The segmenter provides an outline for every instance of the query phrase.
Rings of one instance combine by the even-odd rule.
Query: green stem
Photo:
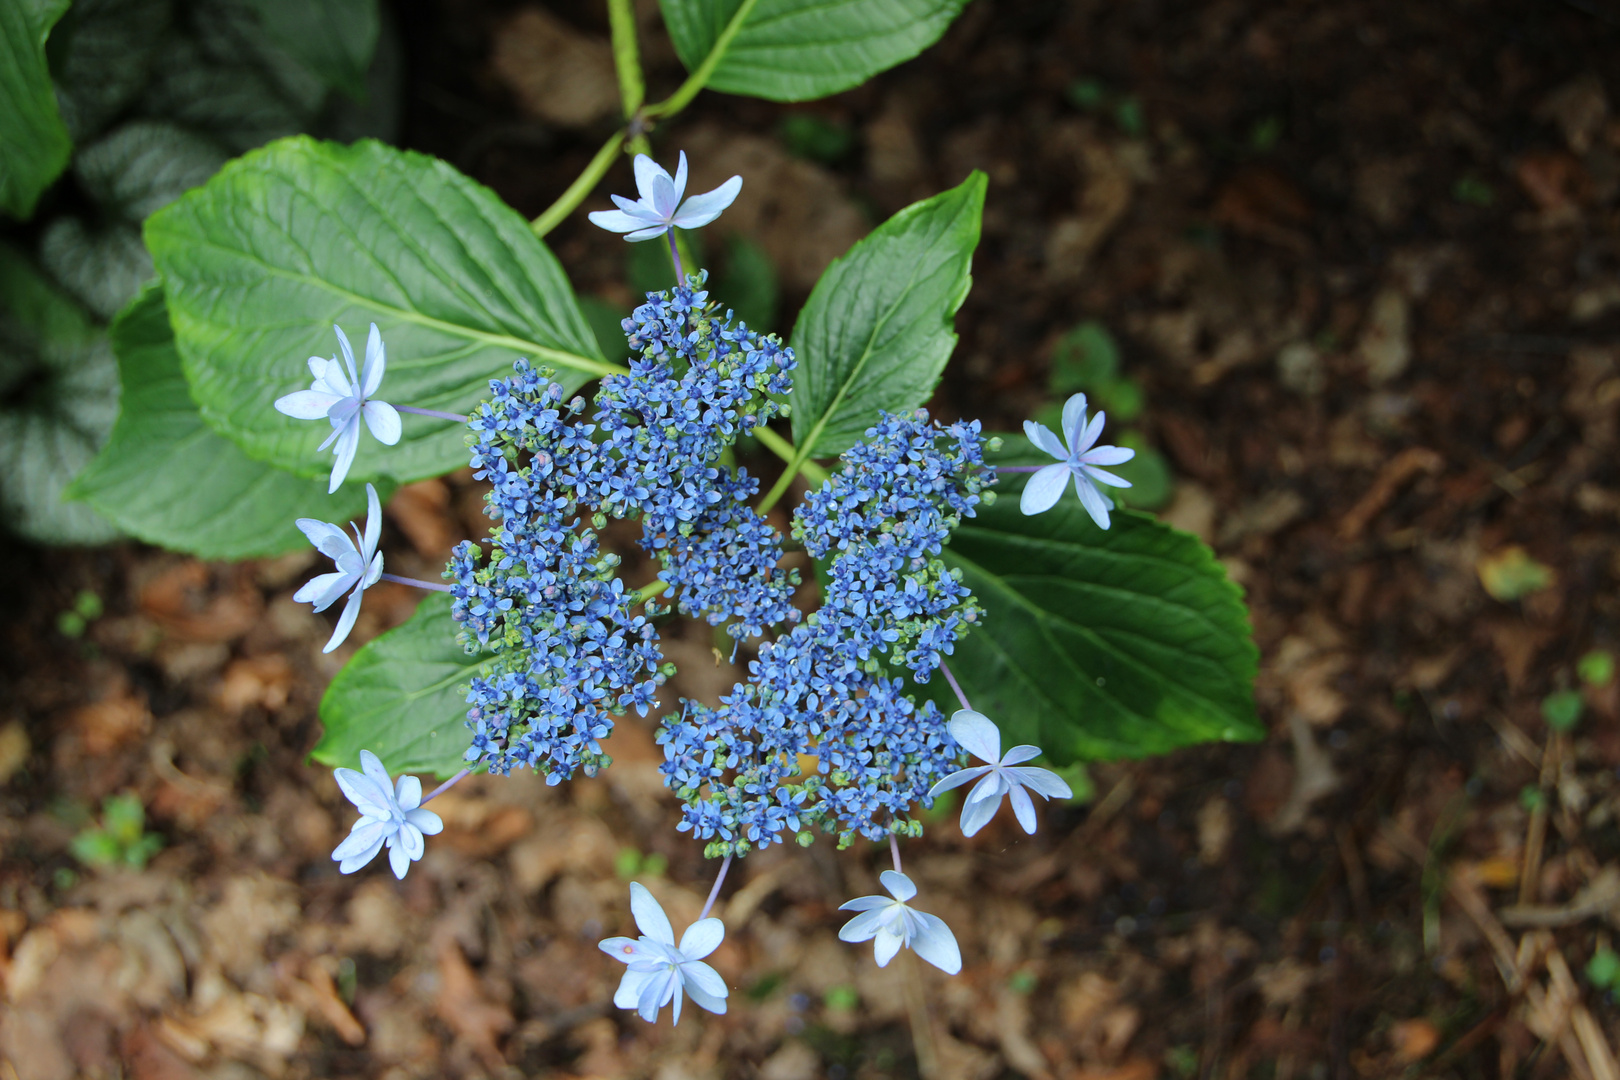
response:
[[[644,111],[644,115],[651,119],[668,117],[680,111],[704,88],[722,59],[732,41],[740,31],[756,4],[758,0],[743,0],[718,37],[701,65],[669,98],[649,106]]]
[[[635,19],[632,0],[607,0],[615,67],[617,72],[625,118],[630,120],[645,101],[645,83],[639,59]]]
[[[788,441],[768,428],[761,426],[754,429],[753,434],[761,443],[788,464],[781,476],[757,509],[762,516],[770,510],[786,492],[794,477],[801,474],[813,485],[825,484],[830,475],[828,471],[810,460]]]
[[[660,580],[656,580],[631,593],[630,606],[634,607],[662,594],[669,588],[669,583]]]
[[[557,200],[530,224],[537,236],[543,237],[564,220],[585,198],[605,174],[615,159],[626,138],[625,131],[618,131],[603,145],[580,175]]]

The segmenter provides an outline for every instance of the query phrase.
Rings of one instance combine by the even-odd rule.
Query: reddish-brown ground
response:
[[[708,95],[654,137],[662,154],[691,153],[700,185],[742,170],[746,196],[722,223],[752,236],[776,263],[790,313],[827,260],[895,209],[984,168],[992,183],[961,342],[934,409],[1006,428],[1042,405],[1053,342],[1082,318],[1106,323],[1148,396],[1142,427],[1177,475],[1169,519],[1204,536],[1247,590],[1262,658],[1258,697],[1269,740],[1094,768],[1090,803],[1048,810],[1034,840],[1003,819],[969,842],[942,820],[907,860],[967,958],[959,978],[836,942],[840,900],[874,890],[879,852],[779,849],[745,861],[723,899],[729,935],[713,961],[734,988],[729,1013],[649,1026],[610,1007],[619,971],[594,942],[629,929],[626,878],[647,880],[681,925],[697,913],[711,872],[674,826],[646,724],[621,724],[612,771],[596,782],[473,781],[438,804],[450,825],[402,885],[380,866],[343,878],[327,856],[352,819],[327,770],[305,766],[323,686],[353,647],[408,616],[414,595],[379,586],[346,649],[321,656],[330,623],[290,600],[314,556],[215,566],[131,545],[77,553],[8,546],[0,563],[9,621],[0,662],[0,1078],[617,1077],[1270,1078],[1616,1076],[1614,1005],[1584,972],[1620,922],[1620,696],[1588,688],[1585,716],[1570,735],[1552,735],[1539,708],[1589,650],[1620,648],[1620,114],[1620,13],[1605,2],[975,2],[937,48],[853,92],[800,108]],[[409,57],[407,142],[453,161],[534,215],[566,184],[603,138],[602,17],[554,3],[560,22],[504,4],[406,0],[397,6]],[[481,526],[475,489],[455,479],[406,488],[390,506],[390,567],[430,577],[452,543]],[[166,846],[140,873],[86,870],[67,846],[106,795],[136,792]],[[551,237],[583,291],[628,304],[623,243],[585,225],[581,211]],[[796,111],[852,132],[850,153],[828,166],[791,157],[777,132]],[[1556,573],[1551,586],[1505,602],[1481,586],[1514,545]],[[672,646],[689,694],[729,683],[700,634]],[[680,77],[649,8],[645,38],[655,94]],[[107,608],[78,639],[56,628],[81,589]],[[1070,96],[1080,79],[1102,91],[1089,110]]]

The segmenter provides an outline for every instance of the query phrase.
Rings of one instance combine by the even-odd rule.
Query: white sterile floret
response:
[[[856,898],[841,905],[840,909],[861,912],[839,930],[839,939],[853,943],[874,940],[876,964],[886,966],[902,947],[910,947],[923,959],[949,974],[957,974],[961,968],[961,957],[957,942],[948,926],[939,917],[913,909],[906,903],[917,895],[917,889],[908,877],[899,871],[889,870],[880,874],[880,881],[891,897],[873,895]]]
[[[431,811],[421,808],[422,786],[418,777],[401,775],[394,783],[378,758],[368,750],[361,750],[360,757],[363,772],[342,768],[335,769],[335,778],[344,795],[360,810],[362,816],[353,826],[349,835],[332,853],[332,858],[340,863],[340,873],[349,874],[365,866],[386,846],[389,850],[389,861],[396,878],[403,879],[411,862],[421,858],[425,849],[424,835],[437,835],[443,828],[441,819]]]
[[[656,1022],[659,1009],[673,1001],[673,1023],[679,1023],[684,992],[699,1006],[718,1015],[727,1012],[728,987],[717,971],[701,960],[715,950],[724,939],[724,926],[720,918],[703,918],[689,926],[677,947],[671,925],[659,902],[640,883],[630,883],[632,913],[642,934],[639,938],[613,937],[599,941],[599,949],[628,966],[614,997],[616,1007],[635,1010],[648,1023]]]
[[[1047,798],[1070,798],[1073,794],[1068,784],[1051,771],[1037,767],[1020,767],[1020,763],[1039,757],[1040,748],[1027,744],[1013,747],[1003,756],[1000,752],[1000,732],[996,725],[981,713],[959,709],[948,724],[948,732],[959,745],[988,764],[959,770],[938,781],[929,792],[930,798],[979,778],[963,805],[960,824],[964,835],[972,837],[994,816],[1004,795],[1009,797],[1018,821],[1027,833],[1033,835],[1037,825],[1033,804],[1026,789]]]
[[[619,210],[591,212],[588,216],[593,224],[612,232],[627,233],[626,241],[643,241],[661,237],[672,227],[695,229],[713,222],[736,198],[742,185],[742,177],[734,176],[712,191],[682,201],[687,182],[688,166],[683,150],[679,157],[677,172],[673,178],[646,155],[638,154],[633,162],[639,197],[635,202],[617,194],[610,196]]]
[[[1024,514],[1031,515],[1047,511],[1059,501],[1066,482],[1072,478],[1076,493],[1085,509],[1100,528],[1109,529],[1111,505],[1098,489],[1098,484],[1122,488],[1132,487],[1129,482],[1098,467],[1122,464],[1132,459],[1136,453],[1128,448],[1095,445],[1105,424],[1105,413],[1100,411],[1087,422],[1087,400],[1084,394],[1075,394],[1065,404],[1062,420],[1063,441],[1043,425],[1029,420],[1024,421],[1026,436],[1042,450],[1059,459],[1058,463],[1042,468],[1031,476],[1022,493],[1020,507]]]
[[[322,450],[336,442],[335,457],[328,492],[335,492],[349,471],[357,451],[362,416],[372,435],[385,445],[396,445],[401,435],[401,420],[393,406],[371,397],[378,391],[386,369],[385,349],[376,323],[371,323],[364,366],[357,374],[352,346],[341,327],[334,325],[343,357],[341,364],[335,356],[330,359],[312,356],[308,362],[313,377],[312,388],[283,396],[274,403],[277,410],[296,419],[328,418],[333,431],[318,449]]]
[[[363,592],[379,579],[383,570],[383,555],[376,550],[380,538],[381,516],[379,499],[373,486],[367,483],[368,514],[364,536],[351,522],[354,539],[339,526],[309,518],[298,519],[296,524],[316,548],[335,562],[336,571],[314,577],[294,594],[294,601],[313,603],[315,612],[323,611],[352,588],[349,599],[334,631],[323,651],[329,653],[345,640],[355,624],[361,605]]]

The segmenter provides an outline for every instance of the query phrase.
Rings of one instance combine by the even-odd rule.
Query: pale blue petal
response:
[[[1062,432],[1064,440],[1067,445],[1065,453],[1059,456],[1067,458],[1075,449],[1083,435],[1083,430],[1087,409],[1087,399],[1085,393],[1075,393],[1065,403],[1062,416]]]
[[[684,195],[688,179],[688,163],[684,150],[678,152],[678,166],[673,180],[674,192],[674,202],[678,204]]]
[[[958,944],[951,930],[939,917],[923,912],[914,912],[918,926],[910,942],[911,947],[921,958],[945,972],[953,975],[960,972],[962,963]]]
[[[330,653],[345,641],[354,626],[360,609],[363,595],[363,587],[357,587],[351,594],[332,636],[323,648],[323,653]]]
[[[408,872],[411,860],[404,846],[397,842],[398,833],[395,837],[391,839],[388,845],[390,866],[397,879],[402,880]]]
[[[879,967],[885,967],[898,952],[903,943],[901,936],[888,930],[878,932],[874,940],[875,949],[874,954],[875,961]]]
[[[418,861],[425,852],[425,841],[420,831],[407,823],[400,826],[396,836],[396,843],[402,847],[411,861]]]
[[[381,823],[371,823],[377,826],[380,831],[372,835],[370,843],[363,847],[357,847],[340,856],[337,849],[333,854],[334,861],[340,861],[340,873],[351,874],[369,864],[383,848],[387,837],[391,835]],[[340,851],[348,845],[348,841],[338,847]],[[354,838],[351,833],[350,841]]]
[[[712,191],[688,199],[675,216],[672,223],[684,229],[695,229],[709,224],[734,202],[740,192],[742,181],[741,176],[734,176]]]
[[[1120,488],[1128,488],[1133,486],[1130,482],[1115,475],[1089,465],[1084,464],[1080,467],[1088,477],[1105,485]]]
[[[1039,747],[1026,744],[1022,744],[1010,748],[998,763],[1003,766],[1016,765],[1039,756],[1041,752]]]
[[[1040,469],[1030,477],[1021,495],[1020,509],[1027,516],[1041,513],[1052,508],[1061,497],[1064,487],[1071,472],[1067,464],[1057,463]]]
[[[405,812],[405,819],[422,833],[429,836],[439,834],[443,829],[442,819],[433,811],[422,808],[417,808]]]
[[[402,427],[400,415],[391,404],[378,400],[369,401],[361,408],[367,427],[380,443],[391,446],[397,444],[402,434]]]
[[[1107,530],[1110,526],[1109,512],[1111,508],[1091,481],[1077,472],[1074,476],[1075,490],[1083,506],[1096,524],[1101,528]]]
[[[331,852],[334,861],[346,861],[363,854],[365,857],[362,863],[369,862],[393,830],[388,823],[369,818],[362,818],[354,824],[350,834]]]
[[[345,553],[355,551],[354,543],[340,526],[310,518],[299,518],[295,523],[316,549],[335,562]]]
[[[364,814],[373,818],[386,820],[392,816],[392,808],[387,795],[387,789],[379,790],[375,781],[371,777],[351,769],[341,767],[334,770],[334,777],[344,796]]]
[[[354,388],[360,385],[353,351],[348,338],[340,326],[334,324],[334,329],[338,338],[341,352],[348,376],[348,383],[351,394]],[[328,377],[330,382],[330,371]]]
[[[627,970],[622,977],[613,1000],[617,1007],[625,1009],[633,1009],[637,1008],[643,991],[649,981],[657,980],[659,972]]]
[[[639,242],[659,238],[669,231],[669,226],[664,223],[653,227],[645,228],[627,235],[625,239],[631,242]]]
[[[998,762],[1000,757],[1000,730],[988,717],[976,711],[964,709],[954,712],[946,728],[954,741],[976,757],[991,764]]]
[[[382,553],[378,552],[374,556],[363,581],[363,588],[369,588],[379,580],[383,571],[384,557]]]
[[[727,1010],[727,1004],[724,997],[715,997],[705,992],[700,988],[690,983],[685,983],[685,990],[695,1004],[712,1013],[723,1016]]]
[[[987,769],[987,774],[972,789],[965,800],[964,807],[987,800],[998,800],[1007,790],[1008,784],[998,765]]]
[[[870,895],[856,898],[841,904],[839,910],[863,912],[893,904],[892,898],[882,896]]]
[[[385,349],[377,326],[373,321],[370,325],[368,337],[365,362],[362,372],[362,397],[370,398],[377,392],[385,372],[386,364]]]
[[[1114,466],[1133,459],[1136,452],[1130,448],[1108,445],[1103,446],[1094,446],[1083,455],[1083,464],[1095,466]]]
[[[908,876],[898,870],[885,870],[880,875],[880,882],[885,889],[899,901],[903,903],[917,896],[917,888]]]
[[[973,767],[957,771],[943,778],[934,785],[928,793],[928,798],[934,798],[946,791],[953,789],[981,776],[992,768],[987,765]]]
[[[1035,767],[1024,767],[1008,770],[1019,783],[1044,797],[1068,799],[1074,797],[1071,788],[1061,777],[1047,769]]]
[[[339,434],[335,450],[336,456],[329,486],[329,494],[335,493],[351,467],[357,450],[359,438],[359,419],[356,415],[344,426]]]
[[[675,939],[671,925],[660,904],[645,887],[636,882],[631,882],[630,887],[632,913],[639,928],[644,935],[662,944],[675,946]]]
[[[381,515],[379,498],[373,485],[366,483],[368,513],[366,529],[361,548],[355,550],[362,552],[363,561],[371,561],[380,540]]]
[[[422,793],[422,784],[418,777],[402,774],[394,783],[395,801],[402,811],[408,811],[416,808],[420,805]]]
[[[882,908],[876,908],[863,912],[845,924],[838,933],[840,940],[851,943],[858,943],[873,938],[881,929],[892,901],[886,901]]]
[[[671,972],[674,973],[672,998],[673,1004],[672,1025],[678,1025],[681,1016],[683,1001],[683,984],[677,972]]]
[[[658,1011],[671,1000],[679,983],[678,975],[672,966],[652,973],[650,978],[642,985],[637,1004],[638,1014],[648,1023],[656,1023]]]
[[[728,996],[728,989],[724,980],[713,967],[700,961],[693,960],[682,964],[679,968],[684,986],[689,993],[695,990],[700,991],[711,998],[722,999]]]
[[[291,417],[304,420],[313,420],[325,417],[332,405],[343,399],[334,395],[314,390],[301,390],[278,398],[275,402],[275,408],[280,412]]]
[[[659,216],[661,220],[668,221],[673,217],[678,204],[673,181],[668,175],[660,170],[661,175],[653,179],[651,198],[647,200],[644,192],[644,200],[650,202],[652,208]]]
[[[1031,420],[1024,420],[1024,427],[1026,437],[1040,449],[1062,461],[1066,461],[1068,452],[1062,441],[1043,425]]]
[[[630,964],[639,957],[645,955],[646,950],[635,939],[622,936],[618,936],[605,939],[598,942],[599,949],[620,962]]]
[[[1105,412],[1099,411],[1094,415],[1081,433],[1078,442],[1071,444],[1071,457],[1076,461],[1090,451],[1100,435],[1105,423]]]
[[[692,924],[685,932],[680,940],[679,951],[689,960],[700,960],[714,951],[724,939],[724,923],[718,918],[711,917],[702,919]]]
[[[587,216],[591,223],[608,231],[619,233],[626,233],[647,227],[646,220],[618,210],[592,212]]]
[[[359,756],[362,770],[367,777],[377,786],[379,790],[391,796],[394,789],[393,781],[379,757],[367,749],[362,749]]]
[[[999,795],[994,798],[985,798],[969,802],[964,805],[961,816],[961,829],[964,837],[972,837],[979,831],[993,818],[1001,803],[1001,799]]]
[[[1027,834],[1033,835],[1037,828],[1037,821],[1033,803],[1025,789],[1020,785],[1011,785],[1007,794],[1014,811],[1016,818]]]
[[[353,582],[351,575],[339,572],[319,575],[302,586],[293,596],[296,603],[313,603],[315,612],[319,613],[327,608],[346,592]]]
[[[638,153],[633,160],[633,169],[639,198],[650,210],[654,205],[653,194],[658,178],[670,179],[668,173],[647,155]]]

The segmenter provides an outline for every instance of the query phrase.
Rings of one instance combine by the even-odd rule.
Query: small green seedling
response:
[[[1472,174],[1467,174],[1457,180],[1453,187],[1452,196],[1458,203],[1483,208],[1491,206],[1495,200],[1495,193],[1493,188],[1481,178]]]
[[[1586,966],[1585,972],[1588,979],[1595,988],[1604,991],[1620,988],[1620,956],[1607,945],[1600,945],[1594,952]]]
[[[57,626],[59,632],[68,638],[78,638],[82,636],[90,623],[99,618],[104,612],[103,602],[97,594],[89,590],[81,590],[76,596],[72,607],[58,615]]]
[[[1594,650],[1583,655],[1577,663],[1577,674],[1583,683],[1594,688],[1607,687],[1615,678],[1615,657],[1605,650]]]
[[[123,867],[140,870],[163,845],[163,840],[158,834],[146,832],[144,828],[144,809],[138,797],[132,794],[112,796],[104,800],[100,825],[88,827],[75,836],[69,850],[81,863],[100,868]]]
[[[643,854],[634,847],[627,846],[620,849],[615,858],[615,872],[622,881],[640,877],[660,877],[667,871],[668,863],[666,857],[658,853]]]
[[[1584,702],[1579,690],[1563,690],[1550,694],[1542,700],[1541,709],[1543,718],[1552,729],[1559,732],[1568,732],[1576,726],[1584,710]]]

